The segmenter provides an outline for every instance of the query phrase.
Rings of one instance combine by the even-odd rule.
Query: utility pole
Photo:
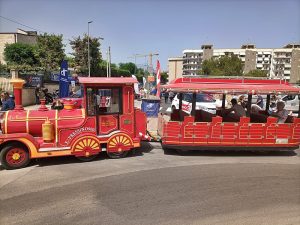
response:
[[[108,53],[109,57],[109,77],[111,77],[111,49],[110,45],[108,49],[109,55]]]
[[[88,21],[88,75],[90,78],[90,44],[89,41],[90,43],[89,39],[90,41],[89,30],[89,24],[93,22],[94,21]]]
[[[108,53],[109,55],[108,51],[109,50],[106,51],[107,57],[107,63],[106,61],[107,65],[106,64],[107,67],[107,77],[109,77],[109,57]]]
[[[148,57],[149,71],[150,75],[153,75],[153,56],[158,56],[159,54],[158,53],[154,53],[154,54],[151,53],[148,55],[149,59]]]
[[[107,58],[107,77],[111,77],[111,52],[110,45],[107,51],[106,50]]]
[[[133,57],[129,57],[135,59],[135,64],[136,62],[136,58],[139,57],[145,57],[145,61],[146,61],[146,57],[148,57],[148,67],[147,69],[150,75],[153,75],[153,56],[157,56],[160,54],[156,53],[151,53],[147,54],[134,54]],[[145,76],[147,82],[146,84],[146,88],[149,92],[150,86],[147,78],[149,77],[146,74],[146,78]]]

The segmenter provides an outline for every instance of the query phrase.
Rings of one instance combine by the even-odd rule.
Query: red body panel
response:
[[[135,137],[141,137],[141,135],[146,135],[147,123],[147,121],[146,114],[139,109],[135,109],[135,118],[134,122],[135,126]]]
[[[194,122],[194,116],[187,116],[183,122],[178,122],[172,121],[164,123],[163,136],[162,141],[163,145],[190,146],[233,146],[262,147],[262,146],[278,148],[283,147],[288,147],[299,146],[300,142],[300,118],[294,118],[294,123],[278,124],[275,118],[268,118],[267,123],[250,123],[248,118],[241,118],[240,123],[226,122],[222,122],[222,117],[214,117],[211,122]]]
[[[62,126],[61,122],[60,124],[59,122],[58,135],[58,145],[61,146],[70,146],[72,142],[78,138],[83,136],[85,135],[89,135],[96,136],[96,123],[95,118],[86,118],[80,120],[79,119],[80,123],[77,123],[76,126],[70,127],[70,125],[68,126]],[[62,122],[65,123],[65,122],[66,121]]]
[[[119,127],[118,122],[118,116],[117,114],[115,115],[103,115],[99,116],[99,134],[102,135],[106,135],[114,131],[118,130]]]

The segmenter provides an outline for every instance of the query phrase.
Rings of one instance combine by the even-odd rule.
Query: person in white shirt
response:
[[[278,101],[276,107],[277,107],[277,111],[275,112],[273,112],[269,115],[275,117],[277,117],[278,118],[277,123],[285,123],[286,120],[289,114],[289,113],[285,108],[284,110],[285,104],[283,101]]]

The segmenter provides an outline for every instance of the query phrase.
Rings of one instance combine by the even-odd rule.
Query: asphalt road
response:
[[[219,152],[194,152],[181,156],[171,152],[164,153],[158,143],[145,144],[130,157],[113,160],[102,155],[95,161],[82,163],[71,157],[44,159],[32,162],[30,166],[23,169],[10,171],[0,170],[0,224],[6,225],[13,224],[102,224],[140,225],[145,224],[239,224],[281,224],[300,224],[300,170],[299,151],[287,153],[255,154],[251,153]]]

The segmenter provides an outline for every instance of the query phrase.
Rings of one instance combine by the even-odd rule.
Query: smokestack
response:
[[[15,110],[24,110],[23,106],[22,105],[22,91],[23,85],[25,82],[24,80],[16,78],[17,79],[13,79],[9,82],[13,85],[13,91],[15,99]]]

